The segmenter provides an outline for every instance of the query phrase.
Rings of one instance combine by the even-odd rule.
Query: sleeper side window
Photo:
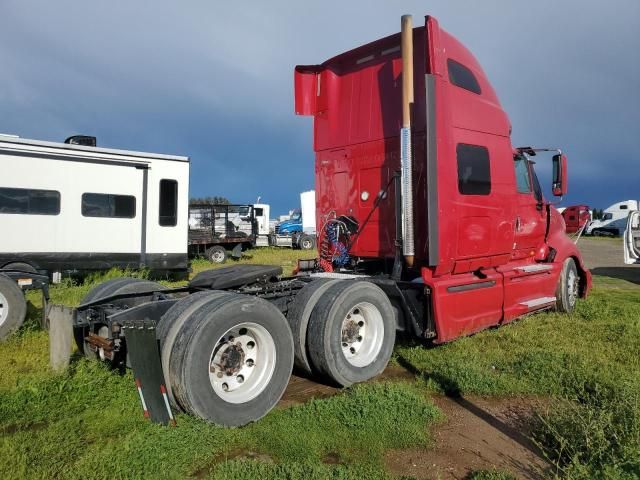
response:
[[[471,70],[462,64],[449,58],[447,62],[450,82],[454,85],[474,93],[477,94],[481,94],[481,88],[475,76]]]
[[[458,189],[461,194],[466,195],[489,195],[491,191],[490,161],[487,147],[465,144],[458,144],[456,148],[458,173]]]
[[[117,218],[126,218],[130,219],[136,217],[136,200],[135,196],[125,195],[94,193],[83,193],[81,201],[81,212],[83,216],[88,217]]]
[[[164,179],[160,181],[159,197],[159,226],[177,226],[178,184],[176,180]]]
[[[528,162],[526,158],[521,155],[517,155],[514,162],[517,190],[518,193],[531,193],[532,190],[531,185],[531,179],[529,173]]]
[[[22,188],[12,188],[0,187],[0,214],[19,214],[42,215],[58,215],[60,212],[60,205],[61,199],[60,192],[51,190],[30,189]]]

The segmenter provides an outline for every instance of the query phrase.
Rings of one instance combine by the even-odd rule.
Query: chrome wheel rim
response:
[[[248,402],[263,392],[269,383],[275,369],[276,361],[276,350],[275,343],[270,333],[263,326],[250,322],[245,322],[231,328],[221,336],[211,354],[208,367],[210,383],[215,393],[226,402],[237,404]]]
[[[384,336],[384,324],[382,315],[378,309],[373,304],[366,302],[361,302],[352,307],[345,317],[342,323],[341,338],[342,351],[345,358],[351,365],[362,368],[372,363],[377,357],[382,347]]]
[[[578,290],[579,284],[576,272],[572,270],[569,270],[567,278],[567,286],[568,300],[571,307],[573,307],[576,303],[578,295]]]
[[[8,317],[9,313],[9,305],[7,300],[5,296],[0,292],[0,325],[1,327]]]

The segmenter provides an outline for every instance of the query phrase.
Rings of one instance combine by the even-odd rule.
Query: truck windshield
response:
[[[295,221],[299,221],[301,218],[301,212],[299,211],[294,211],[291,215],[290,219]]]

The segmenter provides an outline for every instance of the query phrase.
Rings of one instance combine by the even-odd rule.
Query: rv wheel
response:
[[[315,236],[310,235],[306,234],[303,234],[300,238],[298,242],[299,248],[303,250],[310,250],[314,249],[316,245],[316,241]]]
[[[332,285],[324,294],[311,314],[307,335],[309,355],[313,368],[340,386],[348,386],[354,383],[365,381],[381,373],[389,361],[394,346],[396,325],[394,310],[386,294],[375,284],[365,281],[351,281]]]
[[[228,426],[240,426],[259,419],[274,407],[284,392],[290,376],[293,362],[293,344],[291,332],[285,318],[275,306],[260,298],[227,293],[197,303],[189,314],[185,311],[182,324],[178,327],[169,356],[169,366],[164,372],[166,381],[171,384],[173,397],[183,410],[211,422]],[[166,343],[162,353],[168,350]]]
[[[579,281],[580,281],[575,262],[572,258],[567,258],[564,263],[562,271],[559,278],[556,293],[556,309],[561,312],[571,313],[574,309],[579,295]]]
[[[19,328],[23,323],[26,316],[27,304],[23,292],[18,286],[15,281],[5,275],[0,274],[0,342],[8,337],[11,333]]]
[[[205,255],[212,263],[223,263],[226,261],[227,255],[225,248],[219,245],[216,245],[206,250]]]
[[[92,302],[103,298],[118,294],[135,293],[155,290],[159,291],[167,288],[158,283],[142,279],[130,278],[116,278],[103,282],[95,287],[81,300],[81,304]],[[94,352],[85,340],[90,332],[88,327],[80,327],[74,329],[74,336],[78,350],[88,358],[95,359],[102,357],[99,352]],[[113,302],[116,305],[131,307],[139,305],[151,299],[151,296],[142,296],[133,298],[117,300]],[[93,333],[103,336],[109,335],[104,326],[95,325]],[[123,358],[125,352],[122,352],[121,358]]]

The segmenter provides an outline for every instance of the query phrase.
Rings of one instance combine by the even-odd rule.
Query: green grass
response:
[[[308,472],[310,478],[356,478],[362,468],[383,479],[382,454],[388,447],[426,445],[429,440],[425,427],[439,418],[438,410],[414,386],[396,383],[362,385],[325,400],[313,400],[302,406],[274,410],[261,421],[239,429],[221,428],[184,415],[178,416],[178,426],[174,428],[155,426],[141,417],[131,375],[118,376],[97,363],[83,360],[73,363],[70,373],[22,383],[19,388],[0,392],[0,478],[105,478],[108,474],[114,477],[184,478],[187,474],[222,478],[227,472],[237,472],[240,476],[271,471],[295,476],[295,472]],[[338,465],[329,465],[324,460],[329,456],[337,461]],[[259,452],[261,461],[251,460],[252,452]]]
[[[408,365],[418,373],[428,388],[437,391],[451,393],[494,395],[532,394],[539,395],[562,394],[572,390],[575,385],[589,381],[610,385],[627,383],[638,384],[640,377],[640,289],[627,282],[617,281],[621,288],[595,288],[587,300],[579,302],[576,311],[571,315],[552,313],[538,314],[499,328],[490,330],[435,348],[426,348],[420,344],[397,347],[396,354],[399,362]]]
[[[534,316],[432,349],[415,343],[397,346],[394,360],[416,371],[416,383],[372,383],[353,388],[329,399],[313,400],[302,406],[274,410],[261,421],[239,429],[220,428],[181,414],[176,429],[153,426],[141,416],[131,374],[119,375],[98,364],[75,358],[67,374],[53,375],[48,368],[48,337],[37,327],[39,297],[33,292],[26,326],[0,346],[0,478],[292,478],[324,479],[391,478],[382,465],[386,449],[429,447],[428,426],[438,422],[440,415],[426,395],[432,393],[499,395],[539,395],[548,397],[533,426],[534,438],[554,465],[558,476],[569,478],[637,478],[640,474],[640,288],[632,283],[596,276],[592,295],[570,316],[548,313]],[[69,282],[51,288],[52,302],[74,306],[99,281],[124,274],[114,270],[103,276],[93,276],[80,286]],[[310,255],[286,249],[261,249],[241,262],[279,264],[289,274],[299,259]],[[472,479],[509,479],[510,473],[490,470],[470,473]],[[194,273],[211,267],[210,263],[197,259],[193,264]]]

